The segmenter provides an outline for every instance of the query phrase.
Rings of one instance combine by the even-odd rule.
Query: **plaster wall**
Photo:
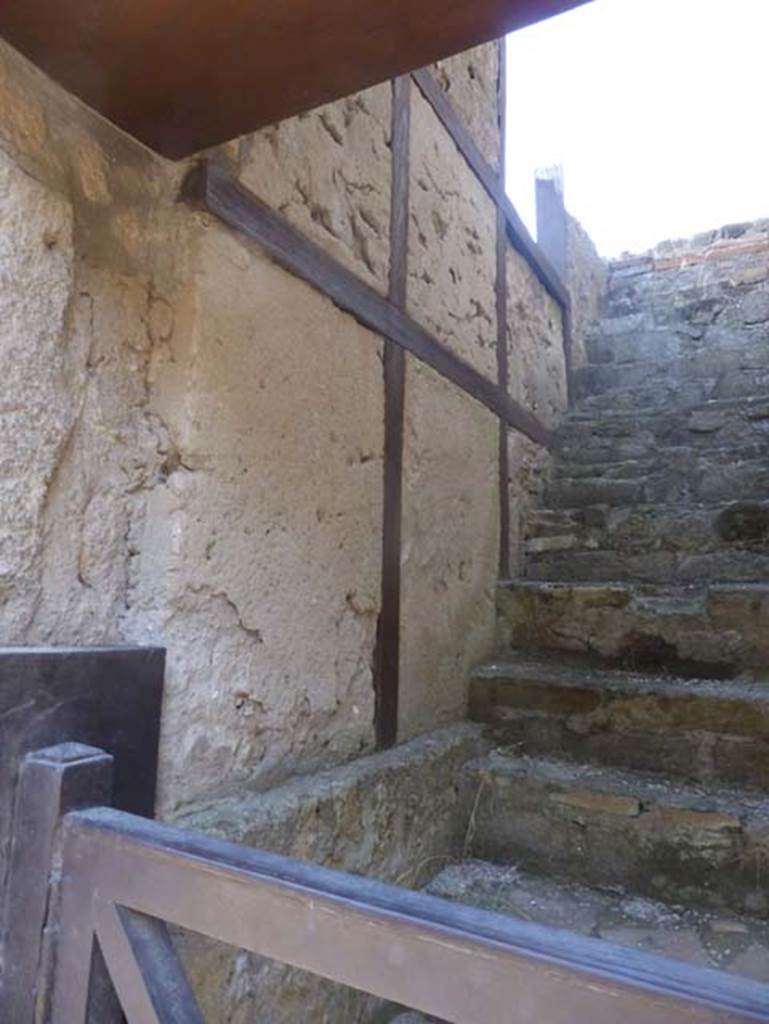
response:
[[[345,761],[373,745],[372,661],[378,611],[381,532],[382,421],[381,342],[322,297],[208,219],[176,200],[187,167],[169,164],[119,135],[4,47],[0,51],[0,276],[3,432],[0,507],[5,528],[0,549],[0,630],[4,643],[159,643],[169,647],[161,756],[160,811],[165,817],[223,786],[271,782],[288,774]]]
[[[501,137],[499,122],[498,99],[500,62],[497,44],[484,44],[436,63],[433,68],[435,77],[467,128],[472,134],[486,160],[498,170],[501,150]]]

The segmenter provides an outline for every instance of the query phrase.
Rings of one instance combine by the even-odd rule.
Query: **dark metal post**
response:
[[[30,1024],[43,1016],[50,982],[50,967],[44,954],[44,933],[48,927],[58,826],[63,815],[73,810],[111,803],[113,758],[99,749],[76,743],[65,743],[29,754],[22,760],[15,807],[6,902],[6,937],[0,999],[0,1020],[9,1024]]]

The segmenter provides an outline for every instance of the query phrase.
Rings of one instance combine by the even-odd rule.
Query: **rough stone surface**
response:
[[[430,884],[427,891],[444,898],[457,900],[536,923],[571,931],[695,964],[718,968],[762,982],[769,982],[769,927],[761,919],[720,916],[715,912],[697,911],[644,898],[626,896],[620,893],[595,889],[573,882],[560,882],[514,867],[507,867],[479,861],[467,862],[446,868]]]
[[[268,792],[239,794],[204,805],[181,819],[184,825],[237,842],[408,886],[421,886],[440,868],[462,856],[466,837],[466,821],[457,790],[463,764],[486,748],[478,726],[461,725],[416,739],[392,751],[364,758],[344,767],[300,779]],[[201,990],[202,1006],[216,1020],[235,1022],[259,1020],[320,1022],[332,1020],[350,1022],[368,1020],[376,1008],[372,1001],[350,989],[185,935],[180,943],[194,983]],[[227,1017],[219,1016],[222,1006],[227,1007]]]
[[[769,605],[769,587],[753,583],[677,589],[640,585],[538,582],[521,582],[502,587],[499,596],[501,639],[530,650],[556,650],[600,656],[632,670],[655,666],[685,676],[731,677],[748,668],[765,674],[769,650],[766,638],[765,619]]]
[[[538,506],[546,485],[552,462],[551,452],[532,442],[517,432],[507,431],[508,459],[508,484],[510,515],[510,536],[511,570],[513,576],[523,571],[525,547],[524,538],[533,512]]]
[[[372,662],[379,604],[382,452],[382,396],[379,341],[303,283],[288,276],[212,223],[200,239],[195,270],[196,290],[186,328],[170,341],[154,366],[153,406],[175,439],[176,457],[149,501],[142,545],[137,555],[129,621],[135,633],[161,636],[184,655],[183,666],[169,665],[164,726],[165,786],[182,795],[194,776],[229,783],[258,775],[265,779],[292,765],[337,763],[369,747],[373,740]]]
[[[488,723],[495,740],[529,755],[568,756],[576,760],[661,772],[690,781],[715,782],[762,790],[769,786],[769,693],[764,682],[741,680],[680,679],[658,672],[640,673],[597,667],[573,656],[525,658],[519,653],[516,658],[482,666],[475,674],[471,690],[471,718]]]
[[[390,149],[391,85],[387,83],[264,129],[240,141],[239,163],[243,182],[322,247],[382,292],[388,291],[391,162]]]
[[[541,286],[533,272],[519,254],[508,247],[507,258],[508,315],[507,335],[510,394],[549,427],[557,427],[567,403],[562,316],[558,303]]]
[[[567,214],[567,233],[566,282],[572,301],[572,366],[576,369],[587,362],[586,341],[592,325],[602,315],[608,276],[607,262],[600,258],[588,234],[576,219]]]
[[[131,639],[122,632],[130,555],[125,542],[165,456],[168,440],[164,425],[149,412],[147,375],[156,313],[172,283],[170,254],[155,247],[160,236],[173,248],[174,231],[161,206],[172,198],[178,175],[91,116],[4,46],[0,51],[0,138],[2,142],[0,201],[4,243],[0,261],[5,309],[0,335],[6,358],[2,407],[5,424],[2,457],[3,493],[10,504],[2,516],[8,527],[2,539],[2,627],[10,642],[85,643]],[[111,216],[104,217],[105,198],[111,202]]]
[[[554,427],[560,422],[567,400],[561,311],[554,299],[543,289],[524,260],[508,245],[506,261],[508,318],[506,328],[508,355],[509,393],[523,406],[534,413],[547,426]],[[522,571],[525,525],[533,509],[539,504],[551,469],[552,457],[550,452],[514,431],[507,431],[509,483],[511,572]]]
[[[4,369],[2,388],[2,430],[4,441],[1,466],[0,511],[4,527],[0,548],[0,579],[4,615],[9,627],[23,628],[29,619],[31,595],[40,591],[42,531],[48,492],[77,415],[77,401],[68,392],[66,372],[80,361],[78,351],[64,351],[60,343],[73,286],[74,264],[71,206],[64,200],[24,173],[0,151],[0,346]]]
[[[769,820],[763,796],[730,789],[667,780],[659,773],[626,772],[599,766],[497,751],[467,768],[464,793],[467,808],[472,808],[472,852],[481,858],[525,867],[561,878],[604,887],[620,886],[631,892],[697,907],[766,915],[767,905],[756,865],[765,863]]]
[[[494,644],[494,594],[498,560],[499,504],[494,482],[497,478],[498,426],[479,405],[467,402],[457,390],[428,369],[411,363],[408,368],[404,465],[400,718],[402,734],[410,735],[434,722],[449,721],[464,717],[467,701],[467,681],[471,668],[490,653]]]
[[[559,428],[558,450],[542,510],[530,517],[526,573],[531,579],[675,581],[680,584],[709,581],[760,582],[767,578],[769,555],[763,522],[763,502],[769,490],[766,394],[769,387],[769,336],[763,314],[767,291],[766,264],[769,242],[766,224],[734,227],[687,243],[665,244],[629,272],[630,261],[611,265],[604,314],[587,336],[587,362],[576,372],[576,389],[582,400]]]
[[[461,155],[426,100],[414,88],[412,102],[408,309],[414,317],[441,340],[490,378],[496,379],[496,212],[492,201]]]
[[[505,43],[491,42],[439,62],[434,67],[435,76],[486,159],[495,168],[499,167],[500,139],[498,101],[499,47]]]

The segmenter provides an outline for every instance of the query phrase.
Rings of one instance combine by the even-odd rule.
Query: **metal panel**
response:
[[[66,742],[86,743],[115,755],[114,803],[123,810],[151,817],[154,805],[164,661],[164,651],[156,648],[10,648],[0,648],[0,966],[2,961],[9,897],[7,884],[15,799],[20,768],[26,753]]]

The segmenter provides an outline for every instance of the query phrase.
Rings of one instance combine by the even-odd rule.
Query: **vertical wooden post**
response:
[[[381,606],[375,663],[375,723],[377,747],[390,748],[397,742],[400,654],[401,539],[404,412],[406,367],[404,349],[389,340],[384,341],[384,393],[385,417]],[[392,169],[389,300],[400,309],[406,308],[408,258],[410,117],[411,83],[410,76],[402,76],[392,83]]]
[[[497,327],[497,370],[499,386],[507,393],[509,385],[509,366],[507,342],[507,222],[502,205],[497,205],[496,251],[496,305]],[[500,507],[499,524],[500,534],[499,557],[499,574],[501,578],[509,578],[511,571],[510,538],[509,454],[508,445],[508,431],[506,423],[500,418],[499,425],[499,495]],[[505,190],[506,158],[506,140],[507,90],[506,41],[503,37],[498,44],[498,107],[500,147],[499,168],[500,187],[503,195]]]
[[[51,966],[44,955],[44,933],[49,924],[50,903],[55,845],[61,818],[71,810],[111,803],[113,772],[113,758],[101,750],[77,743],[66,743],[28,754],[21,763],[14,817],[7,894],[6,920],[7,930],[0,1001],[0,1019],[9,1024],[30,1024],[46,1015]],[[103,1015],[104,1024],[117,1023],[119,1015]]]

